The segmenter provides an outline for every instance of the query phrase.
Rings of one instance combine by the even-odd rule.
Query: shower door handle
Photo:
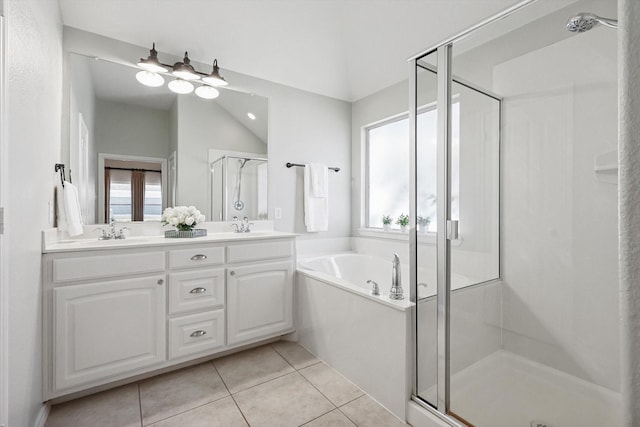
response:
[[[459,238],[459,221],[457,220],[447,220],[447,239],[450,240],[458,240]]]

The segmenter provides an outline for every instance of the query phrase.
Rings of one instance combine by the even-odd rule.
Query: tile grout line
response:
[[[227,397],[232,396],[222,377],[217,370],[217,368],[213,364],[213,360],[203,363],[211,363],[214,370],[220,378],[228,394],[227,396],[223,396],[218,398],[186,410],[176,413],[161,419],[157,420],[152,423],[145,426],[144,424],[144,420],[142,420],[142,427],[152,427],[159,422],[167,420],[186,413],[221,400]],[[138,391],[140,388],[138,385]]]
[[[141,382],[137,382],[136,384],[138,395],[139,410],[140,418],[140,427],[143,427],[142,405],[141,402],[140,383]]]
[[[231,392],[227,385],[222,376],[215,365],[214,360],[211,360],[210,362],[214,368],[216,372],[220,377],[222,382],[233,401],[236,407],[240,413],[244,420],[247,425],[250,426],[250,425],[245,415],[242,410],[239,406],[234,396]]]
[[[299,369],[294,366],[282,353],[275,348],[275,343],[271,343],[273,344],[270,344],[271,348],[292,367],[295,371],[299,371],[308,367],[315,365],[319,363],[323,363],[323,361],[316,357],[312,353],[312,355],[316,360],[316,362],[310,364],[302,367]],[[309,352],[301,346],[300,345],[296,343],[294,344],[298,345],[306,351]]]

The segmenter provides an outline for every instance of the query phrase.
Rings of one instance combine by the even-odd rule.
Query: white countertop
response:
[[[175,246],[204,243],[219,242],[231,242],[253,240],[263,240],[267,239],[295,237],[298,234],[293,233],[273,231],[253,231],[248,233],[220,232],[209,232],[207,236],[192,238],[165,238],[164,235],[150,235],[134,236],[123,239],[101,240],[94,238],[62,239],[49,239],[43,232],[42,249],[42,253],[54,253],[93,250],[163,246]]]

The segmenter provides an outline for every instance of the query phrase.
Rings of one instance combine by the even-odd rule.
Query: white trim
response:
[[[98,168],[97,172],[98,178],[98,202],[97,223],[102,224],[106,222],[104,215],[104,177],[105,159],[116,160],[136,161],[154,163],[160,163],[161,167],[161,183],[163,191],[162,194],[162,208],[167,208],[167,159],[165,158],[128,155],[103,153],[98,153]]]
[[[8,340],[9,302],[8,257],[9,253],[7,245],[8,241],[7,237],[8,223],[7,218],[8,214],[7,203],[8,186],[7,137],[6,82],[6,25],[4,16],[0,16],[0,206],[4,206],[4,226],[5,234],[0,237],[0,424],[8,425],[9,374],[8,363],[8,353],[9,349]]]
[[[51,407],[51,405],[48,401],[41,406],[39,411],[38,412],[34,425],[34,427],[45,427],[46,422],[50,413]]]

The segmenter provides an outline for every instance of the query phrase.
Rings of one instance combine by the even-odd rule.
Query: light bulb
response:
[[[141,60],[141,61],[137,63],[138,67],[148,71],[157,73],[158,72],[168,72],[167,68],[160,65],[156,63],[148,61],[149,60]]]
[[[164,78],[160,75],[153,72],[147,71],[141,71],[136,74],[136,79],[142,84],[146,86],[153,87],[158,87],[164,85]]]
[[[189,70],[184,68],[180,68],[180,69],[175,70],[171,73],[179,78],[187,80],[195,80],[200,79],[199,75]]]
[[[206,85],[202,85],[195,89],[195,91],[196,95],[204,99],[214,99],[218,97],[220,92],[216,89],[210,86]]]
[[[203,77],[202,80],[208,84],[212,86],[220,87],[222,86],[226,86],[229,84],[225,80],[216,76],[214,76],[208,75],[210,76]]]
[[[181,79],[177,79],[172,81],[168,85],[169,89],[174,92],[180,94],[186,94],[190,93],[194,90],[194,86],[189,82]]]
[[[248,112],[247,115],[251,120],[255,120],[256,118],[255,114],[251,113],[253,112]]]

